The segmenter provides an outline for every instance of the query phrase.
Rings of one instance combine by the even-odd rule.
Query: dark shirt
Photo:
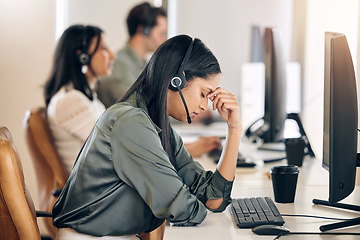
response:
[[[165,219],[177,225],[189,226],[201,223],[205,218],[207,211],[204,204],[210,199],[224,198],[222,205],[214,211],[223,211],[230,202],[230,195],[233,182],[227,181],[217,172],[205,171],[199,163],[193,160],[192,156],[187,152],[180,137],[172,130],[174,141],[175,157],[176,165],[171,164],[168,156],[161,144],[159,134],[161,129],[152,122],[142,101],[132,98],[129,102],[115,104],[101,116],[80,153],[69,178],[59,198],[55,204],[53,210],[54,225],[59,228],[69,227],[81,233],[96,236],[119,236],[136,234],[142,232],[149,232],[157,228]]]

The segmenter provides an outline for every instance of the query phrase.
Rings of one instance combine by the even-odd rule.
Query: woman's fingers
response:
[[[240,118],[239,107],[236,96],[226,90],[219,87],[219,88],[215,89],[215,91],[208,95],[208,99],[212,102],[213,106],[213,110],[218,109],[219,113],[223,120],[227,122],[229,126],[236,127],[240,125]]]
[[[232,94],[226,90],[219,87],[213,92],[208,95],[208,99],[213,102],[213,110],[218,109],[218,110],[225,109],[227,108],[223,108],[223,105],[227,103],[233,102],[237,103],[237,101],[236,96]]]
[[[215,102],[214,100],[213,106],[214,104],[215,108],[220,110],[220,109],[224,110],[227,109],[228,104],[230,107],[232,103],[238,104],[237,103],[236,99],[226,96],[220,96]]]

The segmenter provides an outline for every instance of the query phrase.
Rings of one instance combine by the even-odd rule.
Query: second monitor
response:
[[[262,145],[258,150],[284,151],[284,145],[283,143],[285,127],[285,122],[287,119],[295,121],[298,127],[299,133],[306,141],[306,153],[313,157],[315,156],[312,150],[298,113],[287,113],[287,72],[286,68],[287,64],[285,58],[281,33],[278,28],[266,28],[263,39],[263,60],[265,68],[265,91],[264,112],[264,116],[256,121],[246,130],[245,134],[250,141],[251,142],[260,142],[266,145]],[[264,162],[269,162],[285,159],[285,154],[280,155],[276,157],[271,157],[268,159],[264,159]],[[264,153],[267,155],[270,153]]]
[[[274,28],[266,28],[265,31],[263,40],[264,52],[263,57],[265,68],[265,101],[264,116],[252,124],[246,131],[246,136],[251,139],[256,140],[261,139],[264,143],[273,142],[278,142],[282,140],[284,136],[284,127],[287,116],[286,107],[286,63],[282,47],[283,47],[279,29]]]

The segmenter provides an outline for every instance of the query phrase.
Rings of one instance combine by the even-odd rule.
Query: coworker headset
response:
[[[154,8],[150,6],[149,12],[145,22],[143,26],[143,30],[142,31],[145,36],[150,36],[151,30],[153,26],[152,23],[154,18],[155,12],[155,8]]]
[[[193,46],[194,40],[192,39],[190,44],[188,48],[184,58],[181,64],[177,73],[171,80],[169,87],[170,90],[174,91],[178,91],[180,95],[186,111],[187,115],[187,120],[189,124],[191,124],[191,120],[187,106],[185,100],[181,91],[181,89],[183,89],[186,83],[186,79],[183,73],[185,65],[186,65],[190,56]]]
[[[89,64],[90,60],[90,56],[87,52],[87,48],[86,50],[87,45],[86,32],[86,27],[84,27],[83,32],[82,47],[81,52],[77,55],[78,61],[81,63],[79,64],[85,65]]]

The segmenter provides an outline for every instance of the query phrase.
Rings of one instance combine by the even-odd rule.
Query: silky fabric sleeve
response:
[[[132,188],[136,190],[141,197],[151,209],[154,215],[158,218],[166,219],[173,223],[180,225],[194,225],[202,222],[206,216],[206,209],[202,203],[192,194],[179,176],[176,170],[169,160],[168,156],[162,147],[158,133],[144,111],[139,109],[130,108],[130,110],[124,113],[120,118],[115,120],[110,138],[114,168],[119,177],[128,185]]]
[[[189,187],[191,193],[193,194],[205,205],[208,200],[212,199],[216,199],[223,198],[222,204],[216,209],[208,209],[215,212],[222,212],[230,204],[231,200],[231,192],[233,184],[233,181],[228,181],[224,178],[221,175],[216,169],[214,173],[211,171],[205,171],[199,162],[193,160],[192,157],[189,158],[190,155],[185,148],[182,141],[180,136],[172,129],[172,135],[174,140],[177,144],[175,149],[175,153],[176,163],[175,167],[179,176],[183,179],[184,183]]]

